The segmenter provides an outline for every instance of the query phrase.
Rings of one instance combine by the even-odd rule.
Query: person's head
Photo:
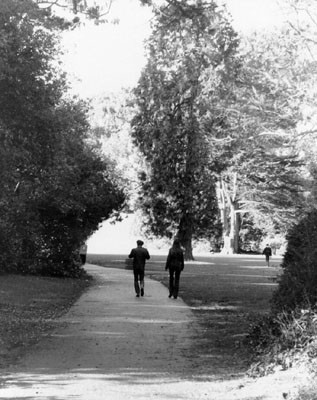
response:
[[[180,240],[177,238],[175,238],[173,243],[173,247],[177,247],[180,248]]]
[[[144,243],[142,240],[137,240],[136,244],[137,242],[137,246],[142,247]]]

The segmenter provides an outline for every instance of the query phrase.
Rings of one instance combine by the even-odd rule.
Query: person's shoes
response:
[[[172,296],[172,294],[168,294],[170,295],[167,297],[171,298]]]
[[[177,299],[177,296],[174,296],[174,299]]]
[[[138,294],[136,294],[136,297],[140,297],[140,295]]]
[[[145,289],[141,288],[141,295],[143,298],[144,294],[144,290]]]

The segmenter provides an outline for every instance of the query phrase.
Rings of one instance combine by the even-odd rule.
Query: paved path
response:
[[[208,400],[255,399],[277,399],[277,397],[262,397],[263,390],[254,384],[252,397],[249,388],[245,389],[240,380],[216,381],[209,377],[196,376],[195,369],[196,362],[190,350],[195,336],[194,317],[190,309],[180,299],[174,300],[169,299],[167,289],[158,282],[146,279],[145,298],[134,297],[131,271],[103,268],[88,264],[87,269],[95,278],[96,284],[87,291],[63,318],[58,321],[60,325],[52,335],[40,341],[29,354],[22,358],[17,366],[10,370],[0,390],[0,399],[49,400],[79,399],[86,400],[142,400],[157,399],[161,400],[182,399]]]

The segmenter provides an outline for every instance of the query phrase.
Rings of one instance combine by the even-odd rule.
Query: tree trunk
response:
[[[230,192],[228,186],[222,178],[218,181],[217,188],[218,202],[221,215],[221,219],[223,231],[223,247],[221,251],[222,254],[235,254],[239,252],[239,242],[240,220],[239,207],[237,199],[237,173],[234,173],[232,180],[232,188]]]
[[[226,255],[233,254],[233,248],[231,239],[229,235],[225,235],[223,238],[223,247],[221,251],[221,255],[222,254]]]
[[[185,260],[194,260],[193,254],[192,243],[192,234],[193,232],[192,219],[189,215],[182,217],[179,227],[177,237],[179,238],[181,245],[185,250],[185,252],[184,256]]]
[[[238,204],[235,202],[231,204],[231,229],[230,227],[232,241],[233,247],[233,254],[237,254],[239,251],[239,242],[240,222],[240,217]]]
[[[221,253],[223,254],[227,254],[227,249],[231,249],[229,236],[230,234],[230,229],[229,218],[227,210],[226,197],[224,184],[222,180],[220,180],[217,185],[217,189],[218,205],[220,211],[220,215],[222,226],[222,242],[223,248],[222,246]]]
[[[240,220],[240,215],[238,211],[238,207],[237,203],[233,202],[230,205],[230,229],[224,233],[223,238],[224,244],[223,248],[221,252],[223,254],[237,254],[239,251],[239,242]]]

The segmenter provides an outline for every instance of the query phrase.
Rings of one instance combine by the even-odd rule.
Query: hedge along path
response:
[[[197,337],[195,320],[191,309],[184,304],[181,299],[173,300],[169,299],[167,289],[159,283],[146,278],[144,298],[135,298],[133,286],[133,276],[131,271],[87,265],[87,270],[94,277],[95,283],[75,304],[66,315],[59,320],[60,326],[52,335],[43,339],[7,373],[0,388],[0,399],[45,399],[49,400],[80,399],[91,400],[164,399],[211,399],[215,400],[248,399],[276,399],[276,393],[270,397],[270,392],[263,397],[264,392],[271,389],[270,384],[266,384],[266,390],[255,382],[250,384],[241,378],[227,380],[215,370],[213,374],[206,376],[200,375],[199,364],[199,354],[192,353],[193,343]]]

